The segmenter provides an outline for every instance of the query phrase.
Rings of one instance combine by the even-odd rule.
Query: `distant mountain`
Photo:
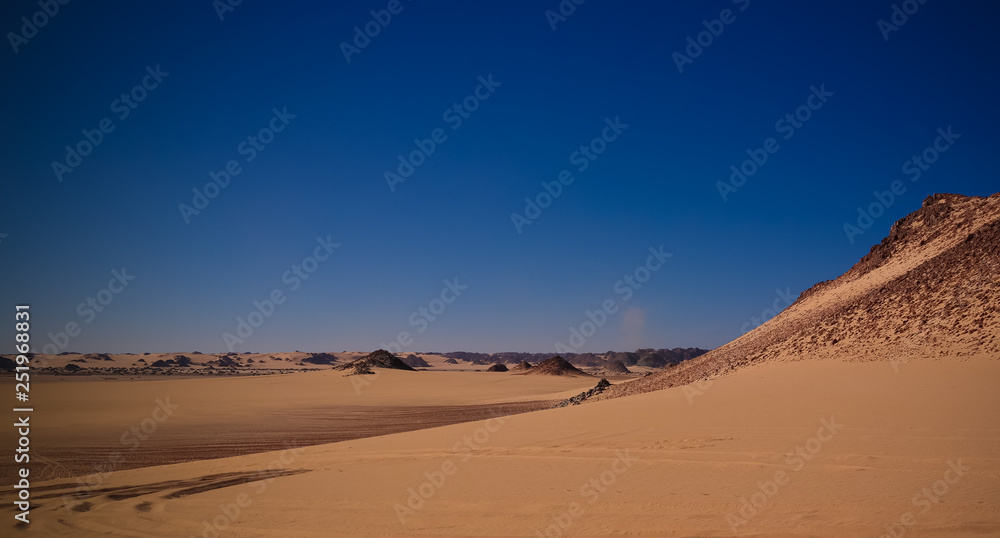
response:
[[[626,366],[644,366],[659,368],[689,360],[708,352],[708,350],[696,348],[650,349],[640,349],[635,352],[618,352],[610,351],[603,353],[573,353],[561,355],[565,360],[576,367],[605,368],[611,360],[617,360]],[[506,364],[515,364],[526,362],[537,364],[554,357],[554,353],[505,352],[493,353],[455,352],[435,352],[435,354],[453,359],[468,361],[475,365]]]

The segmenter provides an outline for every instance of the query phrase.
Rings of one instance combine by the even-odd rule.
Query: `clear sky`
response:
[[[809,2],[742,0],[561,3],[549,2],[244,2],[219,14],[221,2],[70,2],[43,18],[35,1],[8,1],[0,8],[2,91],[0,234],[0,307],[11,314],[0,335],[13,343],[14,304],[31,304],[35,350],[91,352],[226,351],[226,332],[235,351],[366,351],[401,340],[400,351],[554,351],[558,342],[580,351],[633,350],[640,347],[716,347],[730,340],[813,284],[842,274],[931,192],[987,195],[997,191],[999,10],[995,2],[930,0],[908,15],[884,1]],[[901,192],[871,222],[857,215],[897,182]],[[205,185],[232,160],[232,171],[224,188]],[[753,173],[730,184],[733,165]],[[259,325],[239,331],[238,316]],[[526,211],[526,197],[547,207]],[[844,223],[860,227],[849,239]],[[272,293],[283,302],[269,309]]]

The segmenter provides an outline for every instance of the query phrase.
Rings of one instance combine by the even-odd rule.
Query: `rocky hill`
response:
[[[802,293],[792,305],[764,324],[733,341],[706,354],[633,382],[612,386],[596,399],[646,392],[716,377],[767,361],[840,358],[845,360],[902,362],[928,358],[956,359],[972,356],[1000,357],[1000,192],[987,198],[938,193],[925,199],[920,209],[894,223],[888,236],[844,274],[834,280],[821,282]]]
[[[353,375],[374,374],[373,368],[381,368],[413,371],[415,370],[393,354],[383,349],[379,349],[364,357],[339,366],[334,367],[335,370],[341,370],[347,372],[345,375]]]
[[[607,366],[606,365],[602,371],[602,374],[607,375],[615,376],[622,375],[629,375],[633,373],[620,361],[616,360],[609,360]]]
[[[414,354],[408,354],[403,360],[406,364],[413,368],[428,368],[432,366],[426,360],[419,356]]]
[[[522,375],[543,375],[566,376],[590,376],[575,367],[560,356],[558,355],[549,359],[526,371]]]

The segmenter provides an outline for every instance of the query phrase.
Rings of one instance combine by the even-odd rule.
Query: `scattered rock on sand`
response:
[[[532,364],[526,361],[521,361],[520,363],[511,368],[511,371],[516,372],[525,371],[529,370],[533,368]]]
[[[213,364],[219,367],[242,367],[236,360],[231,357],[227,355],[222,355],[218,360],[214,361],[208,361],[209,364]]]
[[[604,378],[602,378],[595,387],[579,394],[573,397],[559,403],[554,407],[565,407],[571,405],[578,405],[587,399],[601,393],[606,389],[612,385]]]

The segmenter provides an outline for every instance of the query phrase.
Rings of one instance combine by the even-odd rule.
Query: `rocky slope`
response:
[[[892,361],[894,366],[912,359],[978,356],[1000,357],[1000,192],[987,198],[938,193],[925,199],[921,208],[896,222],[887,236],[847,272],[835,280],[821,282],[802,293],[791,306],[766,323],[720,348],[634,382],[612,386],[596,400],[651,391],[717,377],[733,371],[768,361],[836,358],[861,361]]]

